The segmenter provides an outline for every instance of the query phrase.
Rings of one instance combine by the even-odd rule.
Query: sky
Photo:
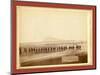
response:
[[[89,38],[90,38],[91,34],[90,36],[91,30],[92,28],[88,26],[92,26],[91,25],[92,20],[91,19],[92,15],[91,17],[92,11],[90,10],[82,10],[76,9],[78,10],[72,9],[68,9],[52,8],[36,7],[21,6],[17,6],[17,34],[19,42],[23,43],[24,42],[37,42],[47,40],[53,40],[57,39],[62,40],[78,40],[85,41]],[[89,32],[89,36],[88,34]]]

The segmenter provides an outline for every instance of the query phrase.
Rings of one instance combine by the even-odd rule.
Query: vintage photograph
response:
[[[89,59],[91,62],[91,57],[90,57],[92,49],[91,50],[92,44],[91,46],[92,39],[91,41],[92,31],[92,26],[91,28],[92,21],[91,16],[92,18],[92,11],[90,10],[83,10],[67,9],[63,9],[57,8],[59,9],[51,8],[35,7],[21,6],[17,6],[17,26],[18,32],[17,30],[18,42],[18,49],[19,57],[18,55],[20,67],[39,66],[53,65],[57,65],[66,64],[64,65],[72,64],[76,64],[89,63]],[[89,36],[88,34],[89,32]]]
[[[12,11],[13,14],[12,15],[12,41],[12,72],[15,73],[22,73],[39,72],[58,71],[69,70],[73,70],[92,69],[96,68],[96,21],[96,7],[94,6],[84,5],[64,4],[36,2],[27,2],[15,1],[17,2],[13,2]]]

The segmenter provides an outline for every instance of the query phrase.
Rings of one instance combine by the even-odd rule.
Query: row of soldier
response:
[[[35,48],[26,48],[20,47],[19,50],[19,54],[22,56],[26,55],[30,55],[40,53],[47,53],[54,52],[58,52],[66,50],[81,50],[81,46],[80,45],[76,45],[76,47],[74,46],[69,46],[67,49],[67,46],[61,47],[63,46],[59,47],[49,47]]]

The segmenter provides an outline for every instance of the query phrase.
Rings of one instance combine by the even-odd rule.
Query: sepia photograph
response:
[[[92,18],[91,20],[92,15],[92,11],[90,10],[83,10],[67,9],[63,9],[57,8],[59,9],[52,8],[34,7],[21,6],[17,6],[17,24],[18,28],[17,32],[18,40],[18,49],[19,57],[18,55],[20,67],[36,66],[49,65],[57,65],[64,64],[68,65],[69,64],[73,64],[88,63],[88,60],[92,58],[91,57],[92,55],[91,54],[92,49],[88,50],[90,49],[87,49],[92,47],[91,42],[92,42],[91,38],[92,34],[91,35],[92,26],[91,28]],[[90,54],[91,56],[90,56],[89,57],[88,51]],[[89,33],[90,35],[87,34]]]
[[[16,51],[14,51],[15,57],[16,58],[14,63],[17,63],[13,66],[16,66],[16,69],[20,70],[34,69],[51,68],[50,70],[45,70],[50,72],[53,66],[59,69],[59,71],[61,66],[62,67],[66,67],[66,68],[60,70],[62,70],[71,70],[76,68],[77,69],[81,69],[83,65],[83,69],[88,69],[88,68],[89,66],[93,66],[93,68],[96,68],[92,65],[95,65],[95,41],[95,34],[94,32],[93,34],[93,29],[95,33],[95,7],[95,6],[85,6],[78,5],[56,4],[50,3],[52,4],[46,3],[36,2],[30,3],[32,2],[23,2],[17,1],[15,4],[15,9],[17,10],[13,11],[16,13],[16,19],[14,20],[16,25]],[[32,71],[28,71],[26,72],[30,72]],[[75,7],[75,8],[73,7],[74,5]],[[88,67],[84,67],[87,66],[88,66]]]

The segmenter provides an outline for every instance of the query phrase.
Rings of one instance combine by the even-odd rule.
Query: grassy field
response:
[[[50,65],[54,65],[65,64],[69,64],[82,63],[87,63],[88,62],[87,58],[87,54],[83,53],[79,54],[75,54],[78,56],[79,60],[80,61],[74,62],[66,62],[62,63],[62,61],[61,57],[57,58],[49,59],[41,61],[32,61],[21,63],[21,67],[30,66],[37,66]]]

